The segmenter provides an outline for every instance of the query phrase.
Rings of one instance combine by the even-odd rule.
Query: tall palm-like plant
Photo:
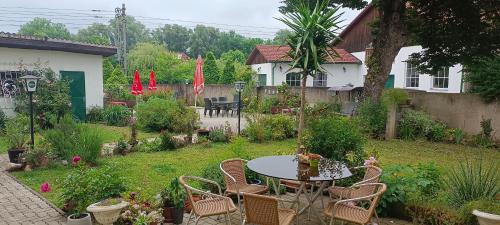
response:
[[[338,7],[333,8],[329,7],[329,0],[322,1],[316,1],[314,8],[307,4],[307,1],[295,1],[291,6],[294,10],[284,13],[284,18],[278,18],[278,20],[286,24],[292,31],[292,33],[287,40],[288,45],[290,46],[291,50],[288,54],[292,59],[290,70],[297,69],[301,70],[301,101],[299,115],[298,140],[298,146],[302,145],[304,124],[304,113],[307,75],[315,76],[319,72],[326,72],[322,66],[328,58],[338,57],[337,53],[331,48],[332,41],[336,39],[338,33],[341,13],[337,15]]]

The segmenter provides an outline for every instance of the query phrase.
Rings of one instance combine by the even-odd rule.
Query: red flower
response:
[[[50,186],[48,182],[45,182],[41,184],[40,188],[40,192],[44,193],[49,192],[51,192],[51,190]]]
[[[74,166],[78,164],[78,163],[81,159],[81,157],[77,155],[78,156],[74,156],[72,160],[72,163]]]

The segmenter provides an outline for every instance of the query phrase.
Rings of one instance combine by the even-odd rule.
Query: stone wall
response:
[[[423,110],[436,119],[443,121],[450,127],[459,128],[470,134],[477,134],[481,132],[481,128],[480,123],[483,118],[492,120],[493,135],[495,140],[500,140],[500,102],[497,101],[489,104],[483,102],[479,96],[473,94],[465,93],[456,94],[423,92],[409,91],[412,105],[417,109]]]

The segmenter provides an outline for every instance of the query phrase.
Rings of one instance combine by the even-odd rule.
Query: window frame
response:
[[[314,78],[313,76],[313,87],[327,87],[327,74],[328,73],[318,72]],[[318,79],[321,77],[323,79]]]
[[[435,89],[448,89],[449,87],[449,67],[443,67],[443,68],[439,70],[436,74],[432,75],[432,88]]]
[[[413,63],[410,61],[406,61],[405,80],[405,87],[408,88],[419,88],[420,80],[420,74],[415,63]]]
[[[287,85],[293,87],[297,87],[301,85],[301,74],[299,73],[291,72],[286,74],[285,81]],[[294,79],[293,80],[291,76],[293,76]]]

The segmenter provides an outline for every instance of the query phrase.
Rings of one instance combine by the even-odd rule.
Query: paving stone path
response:
[[[41,197],[28,188],[18,182],[4,171],[8,161],[7,155],[0,155],[0,225],[59,225],[66,224],[66,220],[60,212],[54,208]]]

